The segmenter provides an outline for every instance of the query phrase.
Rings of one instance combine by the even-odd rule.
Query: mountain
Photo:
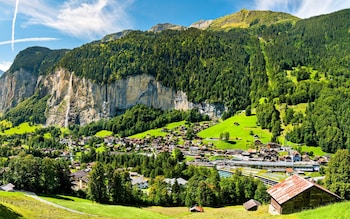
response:
[[[4,72],[1,70],[0,71],[0,78]]]
[[[262,98],[282,103],[292,104],[317,102],[325,90],[348,89],[350,85],[350,70],[349,66],[350,52],[349,24],[350,10],[345,10],[330,14],[301,20],[285,13],[241,10],[241,12],[211,21],[198,23],[197,26],[205,29],[185,28],[169,24],[157,25],[150,31],[126,31],[121,33],[108,35],[98,43],[93,42],[71,50],[54,50],[38,47],[29,48],[19,53],[5,77],[0,78],[0,111],[7,118],[18,123],[22,121],[30,121],[53,125],[84,124],[104,118],[110,118],[137,104],[143,104],[155,108],[185,110],[195,108],[212,117],[228,116],[241,109],[251,106],[256,107]],[[338,126],[341,132],[347,133],[343,126]]]
[[[104,37],[99,41],[97,42],[106,42],[116,40],[121,38],[125,36],[134,30],[125,30],[117,33],[109,34]]]
[[[280,12],[264,11],[251,11],[243,9],[240,12],[222,17],[215,20],[208,26],[208,29],[213,30],[223,30],[221,29],[228,30],[234,28],[245,28],[258,27],[263,25],[268,26],[275,24],[289,22],[294,24],[301,19],[296,17],[289,14]]]
[[[188,28],[185,27],[180,25],[176,25],[168,23],[163,23],[165,24],[158,24],[150,28],[152,29],[148,30],[151,32],[156,32],[154,33],[160,32],[164,30],[184,30]]]

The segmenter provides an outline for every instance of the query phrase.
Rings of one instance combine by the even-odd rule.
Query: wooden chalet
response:
[[[337,195],[317,184],[309,181],[298,175],[294,175],[268,189],[267,192],[271,197],[270,212],[272,214],[287,214],[300,211],[304,209],[308,209],[313,208],[331,203],[336,202],[342,199]]]

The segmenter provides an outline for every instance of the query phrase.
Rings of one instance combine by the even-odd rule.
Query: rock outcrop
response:
[[[23,100],[33,95],[35,91],[37,84],[37,77],[29,72],[21,69],[21,70],[15,72],[11,74],[7,74],[7,73],[0,78],[0,112],[4,112],[13,107]]]

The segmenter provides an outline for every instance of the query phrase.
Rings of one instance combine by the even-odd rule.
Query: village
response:
[[[193,127],[194,138],[191,140],[187,140],[187,126],[181,126],[171,130],[164,128],[161,130],[167,135],[155,137],[148,135],[144,138],[135,138],[108,136],[101,138],[95,145],[95,150],[108,155],[113,155],[129,153],[137,153],[149,156],[155,156],[162,152],[171,152],[176,148],[180,149],[186,160],[186,165],[193,165],[217,168],[221,177],[227,177],[233,174],[236,169],[240,169],[246,175],[251,175],[261,180],[267,185],[275,185],[281,180],[294,174],[303,175],[306,173],[319,172],[322,165],[326,165],[330,158],[329,156],[311,156],[306,153],[301,153],[287,146],[283,146],[277,143],[270,142],[266,144],[262,143],[256,136],[253,147],[246,150],[234,149],[224,150],[220,149],[216,149],[212,143],[204,143],[204,139],[198,138],[195,134],[212,125],[208,122],[202,123],[195,123]],[[82,153],[87,153],[91,152],[91,147],[87,146],[91,143],[91,139],[96,137],[87,136],[75,140],[69,136],[60,139],[60,144],[66,145],[67,150],[60,150],[60,156],[71,160],[72,175],[73,177],[74,189],[85,189],[88,182],[88,174],[92,167],[91,163],[85,164],[82,169],[80,159]],[[131,171],[130,176],[132,180],[132,184],[139,187],[140,189],[144,189],[148,187],[147,181],[150,179]],[[186,185],[186,180],[180,178],[179,179],[166,179],[169,183],[178,180],[179,184]],[[266,174],[258,174],[261,170],[265,170]]]

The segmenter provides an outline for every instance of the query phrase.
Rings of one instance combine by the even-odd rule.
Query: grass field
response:
[[[113,132],[106,130],[102,130],[98,132],[94,135],[97,137],[101,137],[102,138],[110,136],[114,135],[113,134]]]
[[[131,138],[139,138],[141,139],[147,137],[145,136],[150,136],[157,137],[162,136],[162,137],[166,136],[167,133],[162,131],[163,128],[159,128],[157,129],[153,129],[140,133],[130,136],[128,137]],[[179,121],[181,122],[176,122],[167,124],[165,127],[166,128],[170,130],[180,126],[185,125],[186,122],[184,121]]]
[[[350,218],[350,213],[349,209],[350,207],[350,203],[348,200],[347,202],[343,202],[329,205],[324,207],[321,207],[316,209],[304,211],[296,214],[294,215],[298,218],[305,219],[317,219],[322,218],[327,219],[325,218],[339,219],[343,219]]]
[[[152,219],[159,218],[159,219],[166,218],[170,218],[167,216],[159,213],[146,210],[141,208],[121,206],[117,205],[105,205],[94,203],[88,200],[67,196],[58,196],[53,198],[51,197],[40,197],[49,201],[62,206],[82,212],[101,216],[104,218],[109,218],[138,219]]]
[[[245,150],[249,148],[253,143],[255,139],[251,132],[255,135],[258,135],[260,140],[264,143],[270,142],[271,137],[271,133],[267,130],[262,129],[256,125],[256,116],[254,115],[246,117],[244,113],[240,113],[216,125],[202,131],[198,133],[198,136],[204,138],[206,142],[212,142],[217,148],[222,149],[241,149]],[[228,142],[224,141],[219,140],[220,133],[229,132],[230,136],[230,141]],[[233,144],[229,142],[236,142]]]
[[[36,128],[37,129],[42,127],[39,125],[31,126],[28,122],[24,122],[26,123],[23,123],[18,126],[14,127],[10,129],[5,130],[2,134],[1,132],[0,135],[11,135],[18,134],[31,133],[35,132]]]
[[[94,218],[100,219],[101,218],[111,219],[115,218],[156,219],[160,218],[195,219],[199,218],[204,219],[220,218],[225,219],[225,218],[248,219],[252,218],[259,219],[299,219],[338,218],[350,218],[350,202],[342,202],[319,208],[305,211],[298,213],[286,215],[281,215],[273,216],[268,213],[268,205],[263,205],[256,211],[246,211],[241,205],[217,208],[204,207],[204,213],[190,213],[186,207],[159,207],[157,206],[141,208],[121,206],[105,205],[97,204],[85,199],[82,199],[69,196],[40,197],[51,202],[82,212],[87,214],[80,214],[67,211],[38,201],[21,193],[17,192],[12,193],[8,192],[0,192],[0,218],[12,219],[23,218],[43,219],[50,218],[54,219],[59,218],[87,219]]]
[[[86,219],[95,218],[99,219],[102,218],[106,218],[106,217],[83,215],[75,213],[70,212],[66,210],[54,207],[44,203],[38,201],[30,197],[25,196],[23,193],[15,192],[4,192],[0,191],[0,218],[12,218],[41,219],[55,219],[70,218],[75,219],[88,218]]]

